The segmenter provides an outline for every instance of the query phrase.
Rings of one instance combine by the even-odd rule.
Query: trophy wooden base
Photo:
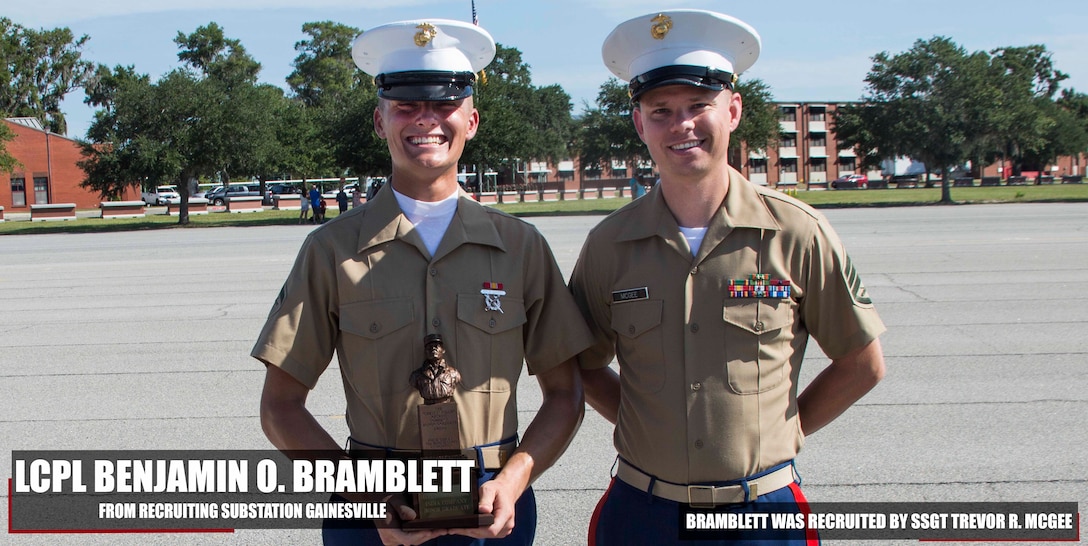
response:
[[[494,518],[493,514],[472,514],[474,515],[455,516],[425,520],[413,520],[402,522],[401,528],[407,530],[432,529],[461,528],[487,527],[494,523]]]

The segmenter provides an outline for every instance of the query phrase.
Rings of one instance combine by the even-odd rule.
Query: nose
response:
[[[690,112],[684,109],[679,109],[672,118],[672,129],[674,132],[685,133],[694,128],[694,115]]]
[[[420,126],[433,126],[437,124],[440,118],[435,106],[429,102],[423,102],[421,107],[418,112],[416,123]]]

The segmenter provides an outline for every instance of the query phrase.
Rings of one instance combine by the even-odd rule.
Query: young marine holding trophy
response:
[[[464,22],[432,19],[391,23],[363,32],[352,46],[357,66],[375,78],[380,102],[374,113],[374,131],[387,142],[392,161],[391,188],[318,228],[307,237],[251,354],[267,367],[261,406],[262,428],[278,450],[342,451],[344,457],[391,458],[463,457],[473,459],[480,474],[478,497],[389,498],[390,510],[400,520],[388,522],[354,521],[345,526],[327,523],[323,535],[326,544],[418,544],[438,538],[441,544],[531,544],[535,535],[536,507],[530,483],[563,453],[580,424],[585,404],[574,359],[592,340],[545,239],[532,225],[477,203],[457,185],[458,163],[466,142],[475,136],[481,118],[473,106],[476,76],[495,55],[495,42],[484,29]],[[336,353],[347,401],[346,418],[350,436],[346,453],[306,407],[307,396]],[[541,386],[544,403],[518,442],[516,384],[525,364]]]

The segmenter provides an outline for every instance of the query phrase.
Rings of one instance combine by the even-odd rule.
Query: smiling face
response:
[[[465,142],[476,134],[479,118],[471,98],[453,101],[397,101],[381,99],[374,115],[375,130],[381,138],[386,139],[392,160],[395,185],[401,191],[401,184],[419,180],[430,183],[439,178],[452,177],[455,185],[457,165],[464,150]]]
[[[651,90],[642,95],[632,115],[636,129],[661,172],[663,180],[674,177],[699,178],[727,171],[727,157],[730,134],[739,124],[742,103],[740,95],[729,91],[714,91],[686,85],[670,85]]]

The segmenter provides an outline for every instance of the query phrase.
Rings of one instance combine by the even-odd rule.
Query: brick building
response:
[[[777,102],[780,119],[781,137],[777,147],[766,150],[746,150],[742,151],[743,165],[736,166],[750,181],[775,187],[780,185],[789,186],[800,183],[821,187],[826,182],[847,174],[866,174],[870,180],[878,180],[884,177],[880,170],[861,170],[860,160],[853,149],[839,149],[832,125],[834,113],[842,103],[828,102]],[[1082,153],[1075,156],[1064,156],[1059,158],[1043,172],[1025,173],[1030,180],[1040,175],[1062,176],[1084,175],[1088,162],[1088,156]],[[975,177],[993,177],[1006,178],[1011,175],[1011,163],[987,165],[979,173],[976,168]]]
[[[865,174],[871,178],[880,179],[880,171],[861,171],[859,159],[853,149],[839,149],[831,126],[834,113],[840,104],[832,102],[778,102],[777,106],[779,111],[781,135],[778,145],[767,150],[745,150],[742,154],[744,164],[737,167],[750,181],[775,187],[780,185],[791,186],[799,183],[819,185],[847,174]]]
[[[45,130],[38,120],[33,118],[9,118],[2,121],[16,137],[6,143],[6,149],[19,163],[13,172],[7,173],[0,172],[0,206],[10,212],[30,211],[30,205],[39,204],[74,203],[77,209],[90,209],[97,208],[102,199],[97,193],[81,187],[81,183],[85,178],[85,173],[76,163],[82,159],[79,144],[74,140]],[[128,200],[140,200],[140,195],[136,189],[128,189],[123,199]]]

